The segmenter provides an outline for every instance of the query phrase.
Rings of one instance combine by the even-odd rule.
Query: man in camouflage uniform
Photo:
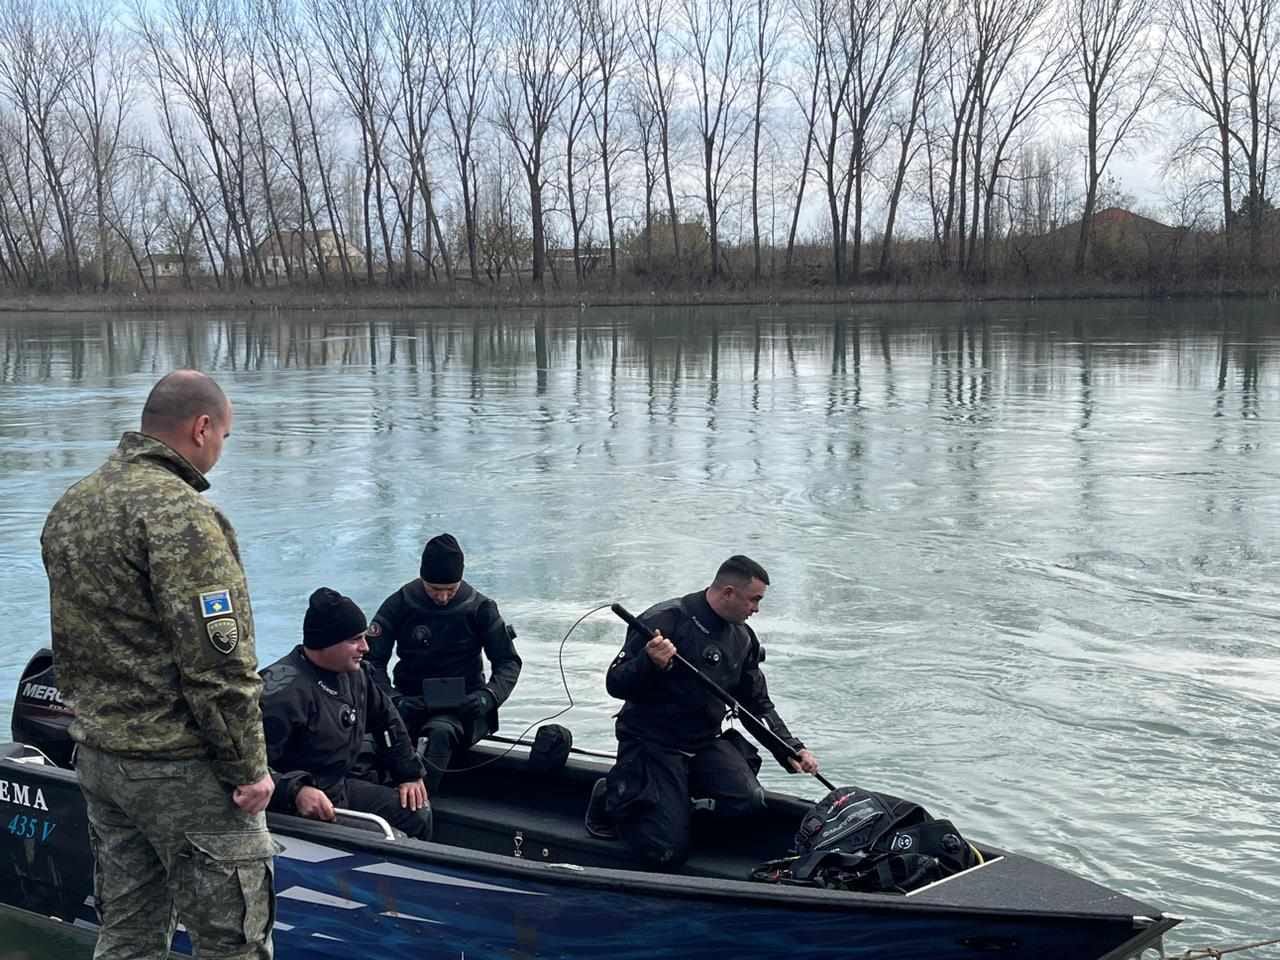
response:
[[[195,371],[176,371],[155,384],[143,410],[141,432],[127,432],[107,463],[66,492],[51,511],[42,534],[43,559],[50,582],[52,641],[59,684],[76,713],[70,732],[78,744],[77,770],[87,806],[95,865],[95,892],[101,924],[94,960],[165,959],[178,918],[185,924],[199,957],[271,960],[274,911],[272,844],[263,812],[273,792],[263,735],[250,600],[233,529],[221,512],[200,495],[232,426],[232,406],[213,380]]]

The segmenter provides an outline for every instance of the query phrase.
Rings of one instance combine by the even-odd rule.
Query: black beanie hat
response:
[[[420,576],[425,582],[433,584],[453,584],[461,581],[463,575],[464,563],[463,553],[456,539],[451,534],[445,533],[434,537],[428,541],[424,549],[420,569]]]
[[[366,630],[367,622],[365,615],[354,601],[327,587],[321,587],[311,594],[303,625],[303,642],[305,647],[311,649],[323,649],[348,639]]]

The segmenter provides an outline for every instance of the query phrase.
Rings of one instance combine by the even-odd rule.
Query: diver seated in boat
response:
[[[369,669],[381,688],[394,698],[409,731],[423,754],[428,790],[435,797],[453,755],[498,730],[499,709],[514,690],[523,665],[514,645],[515,631],[503,620],[496,603],[463,579],[464,554],[456,538],[444,532],[425,543],[418,576],[385,599],[369,625]],[[386,671],[393,652],[397,655],[393,684]],[[490,675],[486,682],[483,655],[489,661]]]
[[[336,806],[376,814],[410,837],[429,841],[432,831],[432,815],[423,778],[424,771],[403,721],[390,698],[377,685],[362,661],[368,650],[365,615],[351,599],[323,586],[311,594],[303,625],[303,643],[263,672],[262,711],[269,766],[276,785],[269,810],[333,822]],[[377,748],[378,762],[392,785],[385,785],[355,770],[367,731]]]
[[[760,665],[763,655],[760,643],[746,621],[758,609],[770,580],[764,568],[746,556],[733,555],[720,566],[712,583],[706,589],[657,604],[641,615],[642,624],[658,632],[652,636],[630,627],[623,647],[607,671],[607,692],[625,702],[616,719],[618,750],[615,767],[593,787],[586,819],[587,830],[597,837],[619,836],[644,864],[666,870],[682,864],[688,854],[693,796],[718,815],[743,816],[764,810],[764,790],[756,778],[761,763],[758,751],[737,731],[720,731],[727,709],[684,665],[674,670],[677,652],[759,718],[776,737],[769,749],[789,772],[817,773],[818,761],[790,731],[774,709]],[[795,759],[780,751],[786,746]]]

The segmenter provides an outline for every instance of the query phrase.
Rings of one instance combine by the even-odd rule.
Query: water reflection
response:
[[[555,370],[569,368],[585,379],[605,370],[612,379],[639,357],[654,396],[692,379],[708,381],[708,406],[716,406],[726,357],[733,358],[733,381],[803,380],[810,356],[824,356],[832,386],[858,392],[865,367],[865,341],[870,333],[878,360],[876,374],[887,405],[898,399],[896,363],[918,364],[926,358],[936,374],[929,385],[940,406],[958,418],[981,416],[990,403],[994,376],[1004,390],[1040,396],[1059,391],[1068,375],[1080,386],[1086,428],[1093,367],[1100,362],[1112,376],[1129,369],[1176,364],[1183,376],[1216,381],[1215,415],[1257,419],[1261,414],[1261,383],[1271,346],[1247,307],[1243,319],[1234,312],[1200,323],[1191,307],[1167,308],[1154,331],[1150,314],[1095,327],[1066,307],[1038,308],[1037,316],[1002,323],[993,311],[958,307],[917,323],[899,309],[881,308],[868,315],[842,308],[785,312],[712,308],[628,311],[540,310],[533,314],[400,313],[384,317],[352,314],[282,320],[276,315],[232,315],[215,319],[169,318],[100,320],[54,316],[3,324],[0,383],[103,380],[182,365],[239,372],[339,367],[424,369],[436,374],[462,362],[478,377],[496,369],[535,371],[535,393],[546,393]],[[1204,364],[1208,342],[1213,344],[1213,367]],[[754,391],[751,402],[758,411],[761,397]]]
[[[758,553],[775,576],[760,626],[770,646],[770,691],[831,767],[935,805],[982,835],[1097,874],[1199,918],[1198,942],[1248,938],[1258,902],[1280,901],[1266,788],[1238,796],[1233,784],[1274,784],[1269,746],[1280,734],[1280,655],[1273,601],[1280,453],[1263,433],[1280,388],[1277,340],[1266,305],[1035,304],[893,307],[844,304],[806,307],[277,314],[111,318],[54,315],[0,320],[0,590],[7,622],[24,624],[20,641],[0,650],[0,710],[6,717],[17,669],[48,630],[45,587],[36,544],[43,513],[66,485],[97,464],[120,432],[135,425],[144,395],[158,374],[184,364],[214,370],[237,402],[236,436],[210,491],[241,530],[265,659],[290,647],[308,591],[330,580],[371,605],[413,573],[424,535],[452,528],[467,546],[469,576],[493,594],[520,629],[527,670],[503,723],[516,732],[560,704],[558,641],[569,621],[605,597],[641,604],[691,589],[731,549]],[[608,748],[613,708],[599,682],[619,635],[602,622],[575,636],[562,664],[579,704],[570,718],[577,743]],[[1227,887],[1206,891],[1194,869],[1237,841],[1252,850]],[[1203,809],[1234,810],[1241,827],[1203,827]]]

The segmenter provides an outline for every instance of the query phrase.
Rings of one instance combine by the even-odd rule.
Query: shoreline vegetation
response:
[[[162,309],[435,307],[628,303],[860,303],[1280,295],[1280,211],[1275,202],[1280,0],[752,0],[139,0],[12,0],[0,24],[0,285],[28,309]],[[81,294],[119,289],[127,299],[81,299]]]
[[[1274,301],[1280,299],[1280,286],[1267,282],[1252,284],[1191,282],[1157,288],[1131,283],[1110,283],[1069,278],[1056,283],[991,283],[969,286],[944,277],[936,283],[880,283],[846,287],[816,286],[673,287],[651,288],[629,285],[539,290],[531,287],[439,286],[401,289],[375,288],[257,287],[234,289],[86,292],[12,292],[0,296],[0,315],[30,313],[83,313],[138,314],[236,311],[282,313],[319,311],[609,308],[613,307],[814,306],[868,306],[910,304],[972,304],[1004,301],[1013,302],[1120,300],[1156,302],[1230,299]]]

